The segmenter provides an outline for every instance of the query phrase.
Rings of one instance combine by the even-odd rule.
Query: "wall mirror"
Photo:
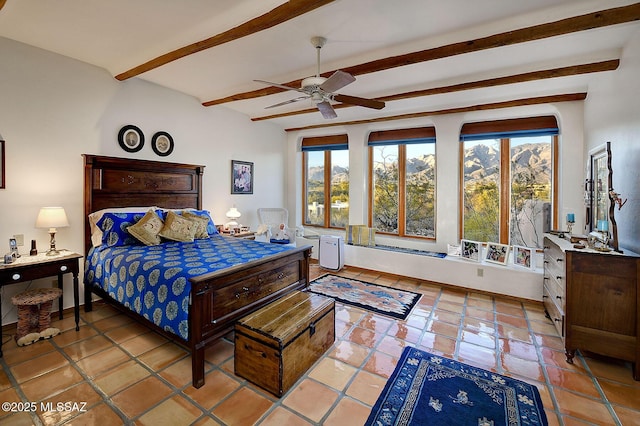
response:
[[[607,161],[608,157],[607,153],[606,146],[602,146],[591,152],[591,162],[590,166],[591,174],[590,178],[592,189],[591,206],[591,216],[589,222],[589,231],[600,231],[598,225],[602,226],[604,221],[608,221],[608,172]]]
[[[603,243],[605,248],[611,246],[614,250],[619,251],[617,233],[617,225],[615,219],[615,200],[611,198],[614,193],[612,184],[613,178],[613,172],[611,162],[611,142],[605,144],[591,151],[590,152],[590,175],[587,184],[590,188],[590,200],[587,213],[588,229],[592,237]]]

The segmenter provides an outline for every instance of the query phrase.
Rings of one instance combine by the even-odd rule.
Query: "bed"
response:
[[[93,248],[89,215],[101,210],[137,206],[152,206],[165,211],[171,209],[202,209],[202,181],[204,166],[100,156],[84,154],[84,203],[86,264],[84,293],[86,313],[92,310],[92,293],[119,306],[126,312],[189,350],[192,358],[192,383],[197,389],[204,384],[204,350],[231,330],[238,319],[293,291],[308,288],[311,246],[278,248],[273,245],[214,234],[209,240],[196,240],[192,243],[165,243],[150,248],[151,253],[143,252],[144,245],[130,246],[134,253],[125,254],[126,247],[117,247],[97,253],[100,248]],[[187,253],[187,264],[193,266],[183,278],[176,280],[172,271],[159,272],[154,287],[159,293],[150,294],[150,290],[134,284],[123,290],[109,289],[109,283],[94,280],[96,273],[88,270],[107,256],[116,256],[119,263],[147,255],[165,261],[179,262],[177,252]],[[161,299],[166,303],[173,303],[170,316],[175,325],[162,324],[156,315],[157,309],[147,305],[145,297]],[[216,252],[242,254],[242,262],[232,260],[211,270],[201,268],[202,264],[212,264]],[[118,263],[119,271],[131,272],[135,267]],[[183,294],[181,298],[167,299],[167,293]],[[186,311],[185,315],[176,319],[180,311]],[[178,281],[179,292],[174,290]],[[170,250],[160,254],[159,250]]]

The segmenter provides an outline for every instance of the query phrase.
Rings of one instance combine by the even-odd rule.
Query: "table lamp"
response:
[[[51,237],[50,242],[50,248],[46,253],[47,257],[60,254],[55,245],[55,238],[56,228],[64,227],[68,227],[69,224],[65,210],[61,207],[44,207],[41,208],[37,217],[36,224],[36,228],[49,228],[49,232]]]
[[[226,224],[226,228],[231,229],[235,228],[239,225],[237,221],[238,218],[241,217],[241,213],[239,212],[235,206],[231,208],[226,212],[226,217],[231,220]]]

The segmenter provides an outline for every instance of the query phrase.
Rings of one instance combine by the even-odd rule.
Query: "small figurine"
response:
[[[620,197],[620,194],[615,192],[612,187],[609,191],[609,196],[612,202],[613,203],[618,205],[618,210],[620,210],[624,205],[627,201],[626,197],[623,201]]]

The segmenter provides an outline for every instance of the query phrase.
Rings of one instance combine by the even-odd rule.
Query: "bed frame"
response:
[[[190,350],[192,361],[192,382],[194,387],[199,388],[204,384],[204,349],[231,330],[238,319],[293,291],[309,287],[309,260],[312,247],[304,246],[272,256],[190,279],[191,285],[191,303],[189,315],[189,340],[185,341],[176,335],[164,331],[145,318],[126,308],[122,310],[144,322],[160,333]],[[91,248],[91,241],[88,214],[106,208],[140,206],[156,206],[166,208],[202,208],[202,179],[204,166],[98,156],[84,154],[84,206],[85,228],[85,254]],[[91,292],[112,303],[120,305],[101,289],[85,284],[85,312],[91,311]]]

